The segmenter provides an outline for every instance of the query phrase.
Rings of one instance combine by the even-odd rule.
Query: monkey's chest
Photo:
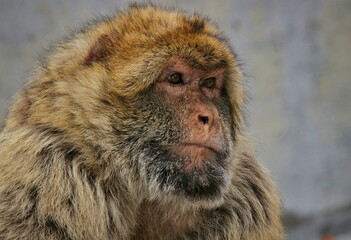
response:
[[[196,218],[194,213],[185,213],[181,214],[176,212],[176,211],[164,208],[159,207],[152,204],[145,203],[140,209],[137,221],[138,221],[136,226],[135,235],[132,239],[139,240],[147,240],[170,239],[168,240],[177,239],[181,239],[191,231],[195,227],[196,223]]]

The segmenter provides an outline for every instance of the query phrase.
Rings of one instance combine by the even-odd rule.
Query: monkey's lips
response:
[[[182,143],[171,147],[171,152],[172,152],[177,155],[179,155],[189,160],[185,165],[185,170],[189,171],[195,169],[202,169],[205,161],[211,161],[211,159],[220,158],[224,156],[223,150],[222,152],[220,148],[214,146],[195,143]]]

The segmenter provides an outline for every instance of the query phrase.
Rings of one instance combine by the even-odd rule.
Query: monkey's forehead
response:
[[[129,60],[135,62],[139,57],[143,57],[144,60],[150,57],[153,62],[162,61],[168,57],[176,55],[187,60],[191,64],[195,67],[207,69],[214,69],[235,62],[235,56],[226,39],[216,25],[212,24],[208,19],[195,14],[189,14],[179,11],[160,8],[152,5],[137,6],[130,7],[127,11],[117,13],[99,26],[97,31],[95,26],[91,35],[92,39],[96,38],[101,34],[109,34],[114,40],[114,56],[120,59]]]
[[[153,5],[134,5],[124,13],[118,13],[111,19],[113,24],[125,31],[133,31],[146,34],[149,38],[153,35],[158,36],[166,31],[169,32],[177,31],[190,34],[193,33],[205,33],[216,37],[220,37],[220,32],[217,26],[211,23],[208,18],[204,18],[196,14],[189,14],[178,10],[174,10],[157,7]]]

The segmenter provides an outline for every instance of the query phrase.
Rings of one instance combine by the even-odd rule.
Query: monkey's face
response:
[[[228,168],[228,158],[233,147],[234,134],[230,108],[224,89],[224,69],[205,71],[193,68],[180,59],[171,59],[156,82],[147,93],[144,93],[138,107],[139,117],[145,121],[133,125],[133,147],[131,151],[131,156],[138,164],[141,178],[145,181],[151,198],[165,199],[169,196],[174,200],[175,196],[188,199],[192,202],[199,202],[212,203],[221,200],[230,179]]]

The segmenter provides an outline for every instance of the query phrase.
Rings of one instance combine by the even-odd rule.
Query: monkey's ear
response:
[[[87,56],[84,59],[84,65],[89,65],[93,63],[94,62],[100,62],[106,59],[112,52],[114,42],[110,35],[106,34],[102,34],[91,47],[88,52]]]

